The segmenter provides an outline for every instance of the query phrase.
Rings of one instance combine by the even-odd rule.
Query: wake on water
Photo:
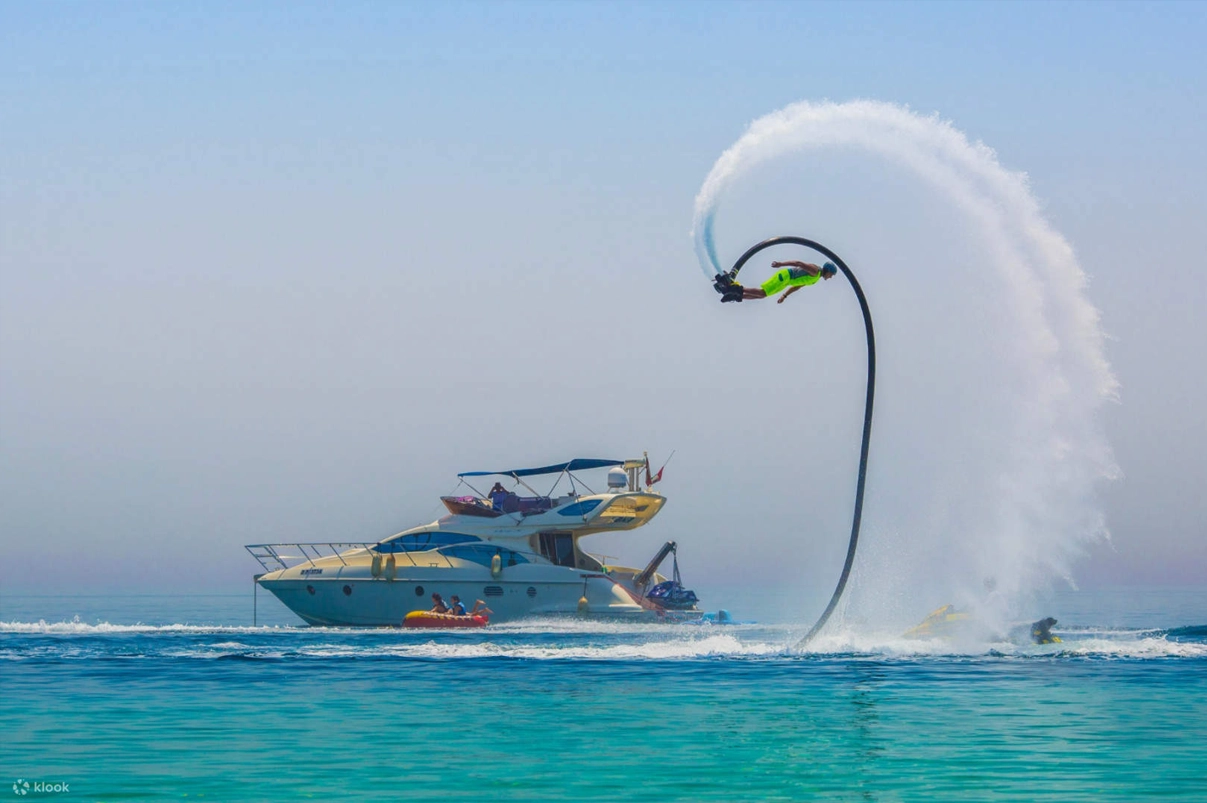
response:
[[[489,631],[438,633],[403,630],[272,626],[253,627],[180,624],[161,625],[66,622],[0,622],[0,661],[128,659],[311,661],[364,660],[469,660],[602,661],[795,660],[817,658],[897,660],[1060,658],[1207,658],[1207,630],[1201,627],[1162,630],[1074,628],[1056,631],[1064,638],[1061,644],[1041,646],[1000,636],[992,640],[913,639],[886,631],[857,632],[848,628],[827,632],[803,650],[797,648],[802,628],[798,625],[663,625],[544,619],[490,626]]]
[[[990,633],[1009,621],[1036,615],[1035,597],[1061,577],[1072,583],[1072,564],[1091,544],[1109,538],[1095,488],[1119,473],[1097,417],[1102,406],[1118,389],[1104,354],[1098,313],[1085,297],[1086,278],[1068,242],[1046,221],[1024,175],[1004,169],[991,149],[969,139],[949,123],[884,102],[857,101],[845,103],[797,103],[758,119],[715,163],[696,198],[693,235],[699,263],[709,278],[729,267],[718,256],[717,219],[726,197],[746,182],[766,179],[766,162],[807,172],[794,183],[822,189],[773,198],[777,206],[799,207],[799,231],[763,231],[756,239],[791,234],[818,240],[841,253],[861,279],[876,321],[881,365],[861,547],[845,606],[846,622],[832,620],[830,631],[867,630],[858,621],[902,627],[944,602],[974,611]],[[905,175],[906,191],[895,199],[902,213],[924,195],[942,210],[919,279],[934,291],[915,295],[889,267],[902,263],[889,221],[866,211],[878,191],[875,174]],[[825,191],[849,177],[868,186],[864,195]],[[846,174],[826,175],[825,166],[840,160],[855,167]],[[958,237],[964,241],[958,258],[944,253]],[[734,258],[751,243],[735,243]]]

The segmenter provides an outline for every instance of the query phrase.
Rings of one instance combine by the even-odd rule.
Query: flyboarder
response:
[[[761,299],[774,296],[786,287],[787,291],[776,301],[781,304],[789,296],[802,287],[814,284],[823,279],[827,280],[837,274],[837,267],[829,261],[820,267],[814,264],[797,261],[771,262],[771,267],[780,269],[758,288],[746,288],[734,281],[733,277],[726,273],[719,274],[714,283],[714,287],[721,296],[722,303],[735,301],[740,302],[746,299]]]

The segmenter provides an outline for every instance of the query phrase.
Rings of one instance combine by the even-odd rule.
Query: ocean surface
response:
[[[1050,605],[1063,643],[1043,646],[1008,638],[972,645],[835,631],[803,651],[795,647],[808,622],[766,621],[734,605],[735,625],[639,625],[570,620],[521,622],[456,633],[306,628],[263,593],[253,628],[250,596],[0,597],[0,772],[0,795],[67,800],[530,800],[1207,801],[1207,588],[1059,594]]]

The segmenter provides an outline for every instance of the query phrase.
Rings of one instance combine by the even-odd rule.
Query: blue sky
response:
[[[14,590],[174,585],[148,568],[148,555],[189,567],[190,588],[241,587],[252,570],[240,544],[285,536],[384,535],[428,518],[456,470],[590,453],[680,450],[666,492],[689,509],[719,466],[708,423],[729,392],[709,360],[715,299],[701,280],[688,237],[694,195],[714,161],[752,119],[797,100],[876,98],[938,115],[995,149],[1005,166],[1028,173],[1051,221],[1076,247],[1109,337],[1108,354],[1123,387],[1103,418],[1125,477],[1102,492],[1116,547],[1091,553],[1079,571],[1083,582],[1200,582],[1205,563],[1203,477],[1207,474],[1200,226],[1205,209],[1207,3],[179,4],[4,4],[0,12],[0,584]],[[768,437],[727,456],[762,482],[792,465],[791,450]],[[720,583],[723,537],[703,536],[699,571]],[[900,247],[925,282],[929,243],[904,240]],[[666,532],[702,524],[670,505]],[[662,534],[621,544],[637,561]],[[616,343],[643,343],[651,354],[621,358]],[[623,392],[608,380],[607,363],[631,378]],[[806,391],[785,379],[770,397]],[[824,196],[832,187],[800,186],[799,193]],[[789,191],[766,202],[791,205]]]

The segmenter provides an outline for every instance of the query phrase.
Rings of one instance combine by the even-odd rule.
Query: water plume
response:
[[[968,138],[949,123],[883,102],[857,101],[845,103],[796,103],[758,119],[717,161],[696,197],[693,236],[700,265],[709,277],[729,267],[718,258],[715,225],[721,201],[768,163],[820,169],[839,158],[868,172],[903,176],[910,189],[897,200],[902,210],[924,196],[945,207],[928,246],[924,281],[930,290],[922,294],[887,271],[894,259],[891,225],[861,209],[865,199],[836,194],[830,208],[777,199],[779,206],[801,204],[799,230],[765,230],[754,239],[789,234],[817,239],[840,252],[860,277],[870,299],[881,346],[881,374],[865,520],[865,551],[858,555],[846,622],[905,623],[939,604],[953,602],[997,623],[1031,613],[1032,596],[1058,578],[1070,578],[1074,560],[1092,543],[1109,535],[1095,496],[1098,484],[1119,474],[1097,413],[1118,389],[1104,353],[1098,312],[1085,296],[1087,280],[1069,243],[1045,218],[1024,174],[1004,169],[993,150]],[[943,254],[949,240],[960,257]],[[734,243],[734,256],[751,243]],[[842,542],[845,532],[826,535]]]

